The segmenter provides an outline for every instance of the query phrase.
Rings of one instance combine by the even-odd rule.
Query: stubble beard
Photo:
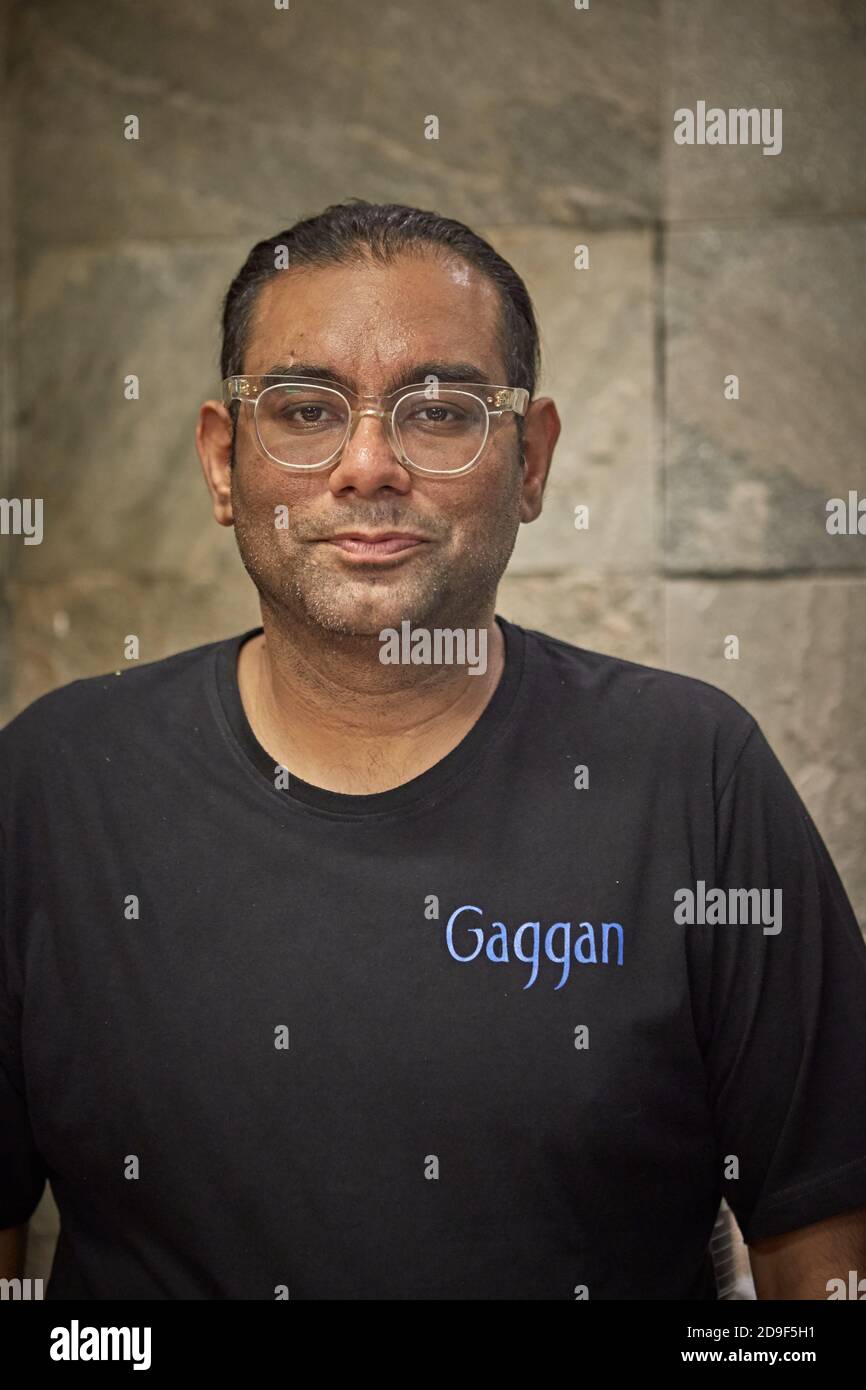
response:
[[[509,473],[510,489],[504,484],[481,526],[456,557],[443,550],[446,539],[420,544],[428,553],[405,559],[405,569],[340,573],[338,557],[324,555],[325,543],[299,539],[289,531],[282,533],[286,547],[281,546],[278,533],[271,523],[268,534],[235,507],[235,535],[241,559],[260,596],[261,604],[275,614],[282,614],[288,625],[316,629],[334,636],[374,637],[408,619],[413,627],[456,627],[472,625],[480,615],[493,609],[499,583],[514,548],[519,526],[519,505],[522,472]]]

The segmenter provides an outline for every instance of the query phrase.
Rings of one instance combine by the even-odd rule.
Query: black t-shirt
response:
[[[3,853],[0,1019],[0,1227],[28,1219],[49,1177],[61,1214],[61,1235],[47,1297],[142,1299],[714,1299],[708,1242],[723,1194],[748,1241],[798,1228],[866,1202],[866,948],[837,874],[811,819],[753,717],[710,684],[572,646],[498,618],[506,640],[506,669],[483,714],[451,754],[400,788],[369,795],[336,794],[284,775],[253,736],[237,691],[237,650],[257,629],[134,669],[74,682],[35,701],[0,732]],[[682,920],[689,890],[695,922]]]

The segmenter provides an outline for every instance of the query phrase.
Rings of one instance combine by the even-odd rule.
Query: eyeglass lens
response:
[[[313,467],[331,458],[341,447],[349,427],[350,411],[344,396],[325,387],[303,383],[281,383],[265,389],[258,398],[255,420],[260,444],[270,456],[292,466]],[[475,458],[485,442],[488,428],[487,408],[481,398],[468,391],[439,385],[434,396],[423,390],[402,395],[395,408],[393,425],[406,459],[419,467],[448,472],[465,467]]]

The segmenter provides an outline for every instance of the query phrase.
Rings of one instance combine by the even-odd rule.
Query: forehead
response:
[[[339,372],[359,391],[381,391],[412,362],[460,360],[475,363],[489,381],[507,385],[501,339],[501,304],[498,289],[489,277],[459,257],[415,253],[401,256],[386,266],[366,259],[349,265],[303,266],[279,272],[258,294],[249,330],[243,370],[248,374],[265,373],[271,363],[319,362]]]

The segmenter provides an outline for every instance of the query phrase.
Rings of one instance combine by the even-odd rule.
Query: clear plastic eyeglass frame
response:
[[[446,477],[464,475],[477,465],[489,440],[491,427],[500,424],[508,413],[525,415],[530,397],[527,388],[490,385],[486,383],[443,382],[441,388],[450,392],[464,392],[482,401],[486,412],[484,436],[474,458],[458,469],[431,469],[414,463],[405,455],[394,425],[394,411],[404,395],[421,392],[430,400],[436,401],[436,386],[423,382],[407,385],[389,393],[362,396],[345,386],[336,386],[333,381],[270,375],[232,375],[222,382],[223,402],[229,410],[235,401],[253,405],[256,434],[260,448],[276,465],[289,472],[304,473],[316,472],[334,468],[361,415],[374,415],[386,422],[386,430],[392,450],[402,466],[414,473]],[[275,457],[263,444],[256,417],[258,401],[266,390],[279,384],[325,388],[344,400],[349,414],[346,430],[337,448],[324,461],[314,464],[291,464]],[[371,404],[353,405],[352,400]]]

